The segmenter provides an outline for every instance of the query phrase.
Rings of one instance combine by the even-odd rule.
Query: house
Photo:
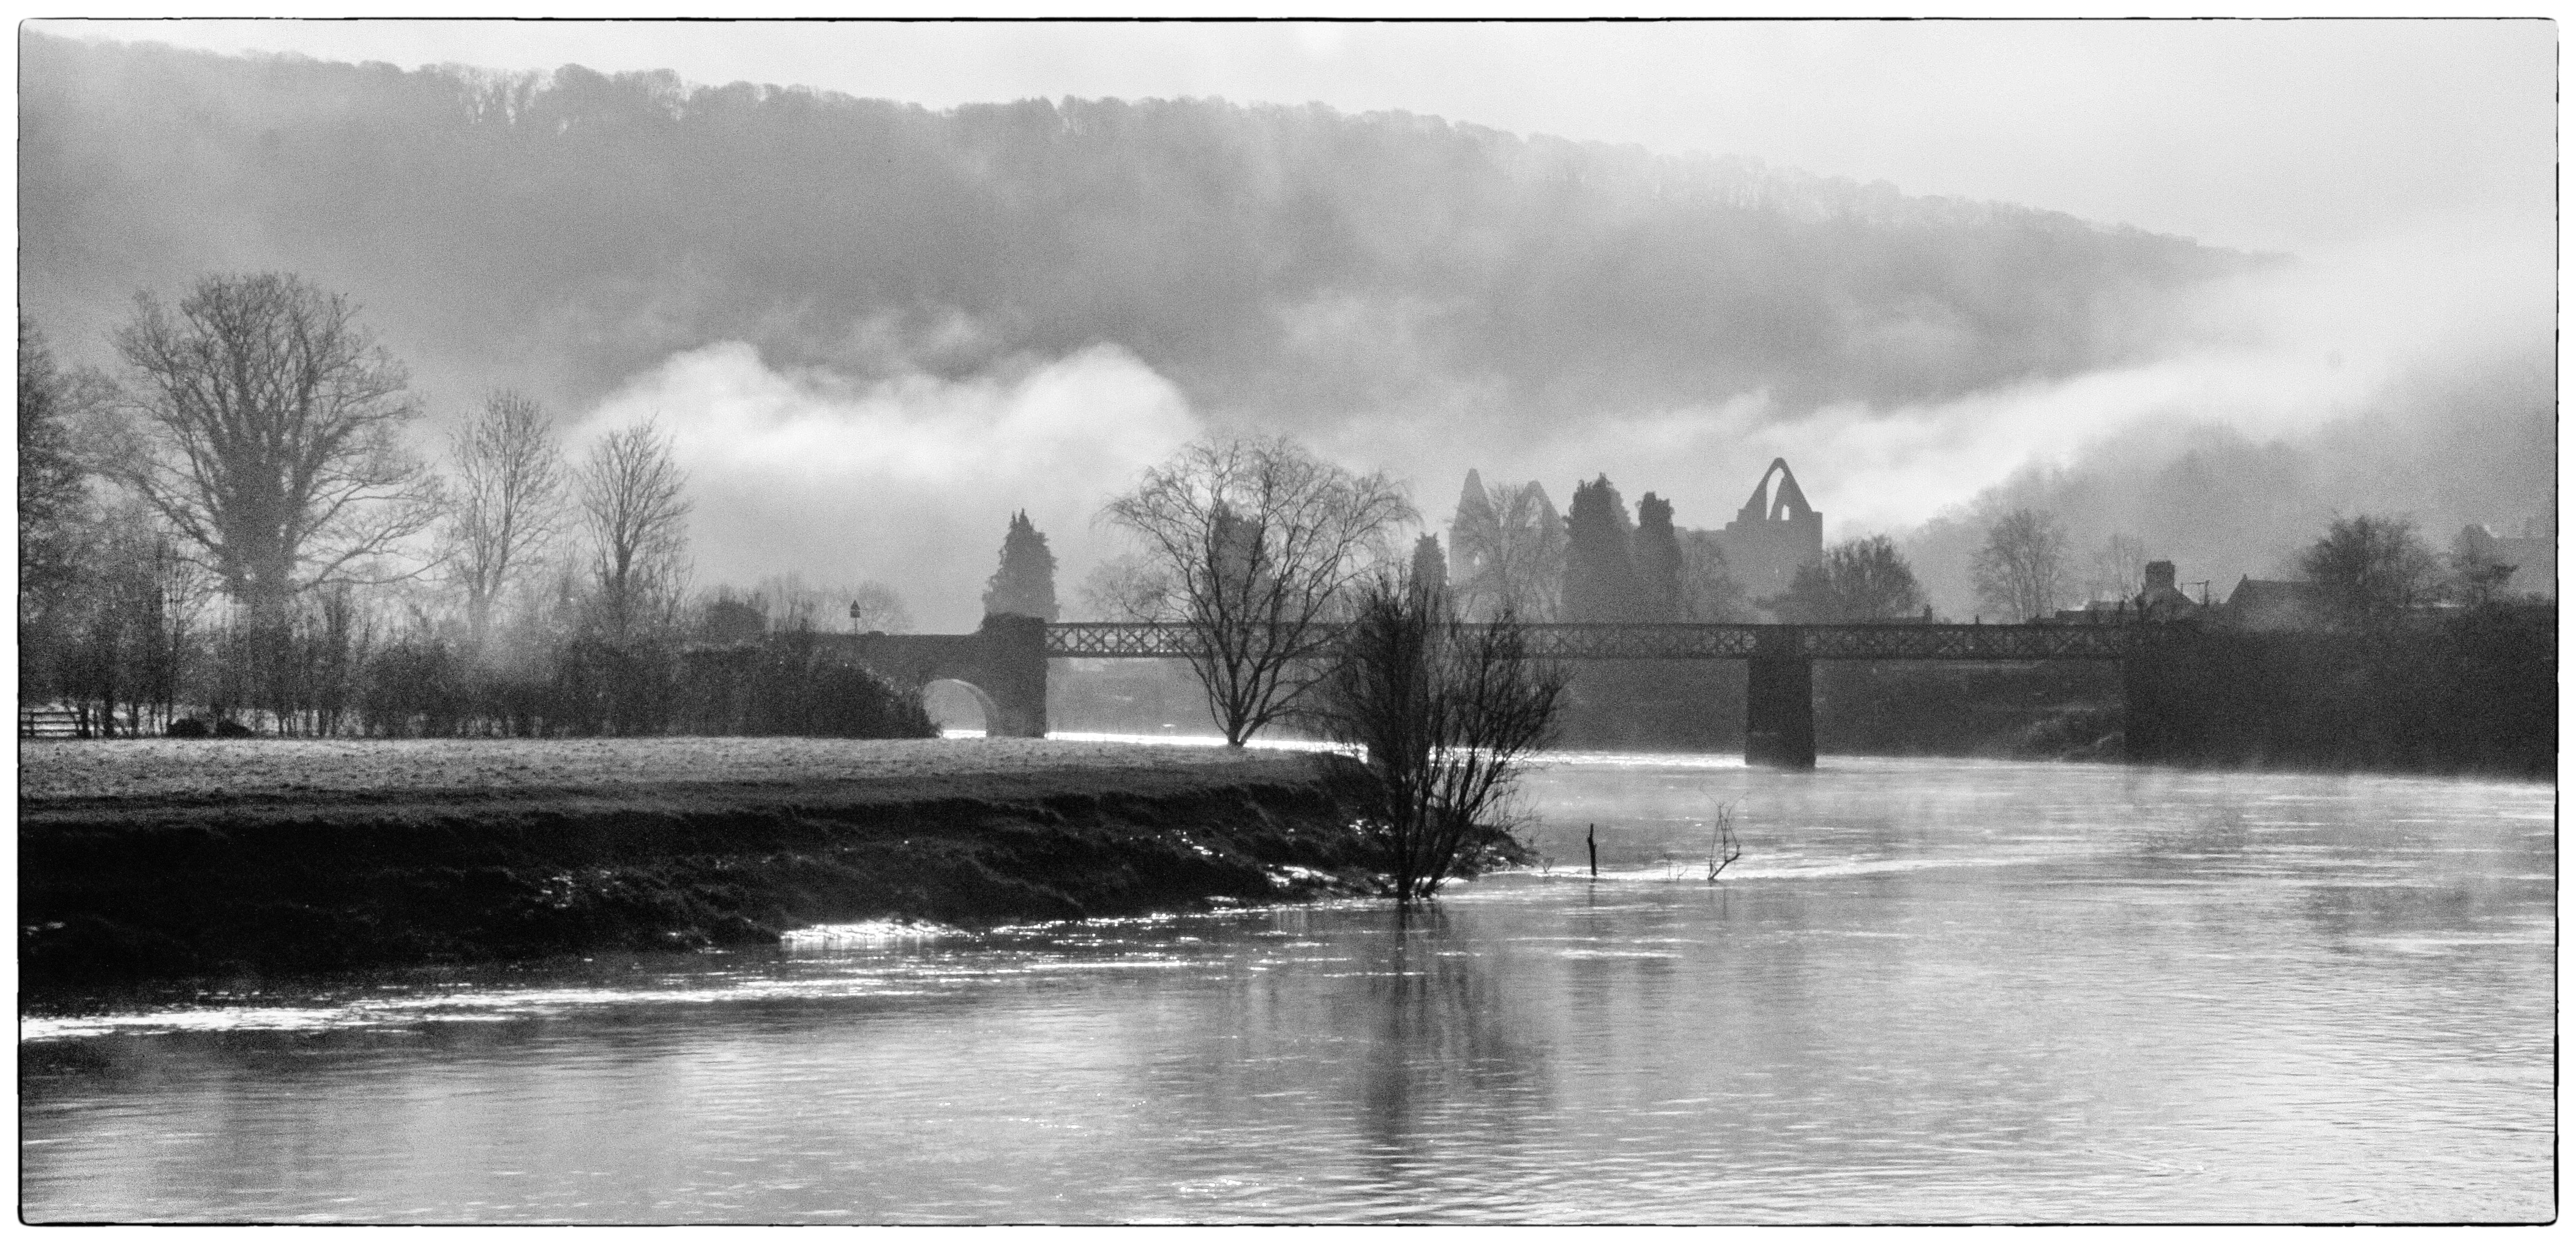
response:
[[[2194,600],[2176,586],[2176,565],[2170,561],[2156,561],[2145,564],[2143,590],[2135,596],[2121,600],[2095,600],[2080,608],[2058,610],[2049,621],[2064,624],[2117,624],[2132,621],[2172,621],[2201,616],[2207,609],[2205,603]]]
[[[2139,616],[2150,621],[2168,621],[2197,616],[2205,607],[2204,602],[2196,601],[2177,587],[2175,563],[2167,559],[2145,563],[2142,591],[2129,602]]]
[[[2554,536],[2535,534],[2535,524],[2525,524],[2526,535],[2502,538],[2483,525],[2472,524],[2464,527],[2454,547],[2484,561],[2514,567],[2500,591],[2509,598],[2537,595],[2554,600],[2556,592],[2556,552]]]
[[[2243,576],[2223,606],[2223,616],[2230,625],[2250,630],[2298,630],[2323,628],[2327,615],[2314,585],[2305,581],[2257,580]]]

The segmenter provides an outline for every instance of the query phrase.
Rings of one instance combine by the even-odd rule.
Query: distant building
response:
[[[2137,620],[2164,622],[2201,616],[2209,607],[2203,602],[2195,600],[2177,587],[2175,563],[2169,561],[2146,562],[2143,572],[2143,590],[2135,596],[2124,600],[2095,600],[2081,608],[2057,610],[2051,621],[2069,624],[2109,624]]]
[[[2556,592],[2556,553],[2554,535],[2538,534],[2538,523],[2525,523],[2525,535],[2514,537],[2499,537],[2482,524],[2463,527],[2458,544],[2482,560],[2513,567],[2513,572],[2501,588],[2507,596],[2539,595],[2554,600]]]
[[[2176,565],[2167,559],[2145,563],[2142,590],[2129,604],[2143,618],[2150,621],[2167,621],[2196,616],[2204,607],[2203,602],[2195,601],[2176,586]]]
[[[1785,459],[1776,457],[1735,519],[1711,534],[1725,558],[1729,575],[1755,600],[1786,593],[1800,567],[1822,562],[1822,515],[1809,506]],[[1781,477],[1776,495],[1769,488],[1773,472]]]
[[[2257,580],[2243,576],[2223,606],[2225,620],[2231,625],[2250,630],[2293,630],[2320,629],[2326,624],[2326,612],[2313,585],[2305,581]]]

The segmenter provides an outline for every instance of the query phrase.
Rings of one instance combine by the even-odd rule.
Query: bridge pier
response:
[[[1745,756],[1746,764],[1795,769],[1814,769],[1816,760],[1813,702],[1813,660],[1802,654],[1796,627],[1762,627],[1748,664]]]
[[[2124,759],[2134,764],[2185,760],[2195,724],[2207,722],[2209,710],[2204,703],[2197,704],[2189,689],[2195,682],[2184,659],[2188,634],[2151,633],[2122,662]],[[2203,685],[2227,685],[2204,666],[2196,671]]]
[[[973,680],[989,698],[992,708],[988,713],[987,734],[991,737],[1045,738],[1047,731],[1046,706],[1047,660],[1045,653],[1045,622],[1039,618],[1005,614],[987,615],[975,636],[982,651],[978,676]]]

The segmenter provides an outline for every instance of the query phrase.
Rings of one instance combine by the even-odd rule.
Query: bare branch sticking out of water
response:
[[[1712,846],[1708,861],[1706,881],[1715,883],[1726,867],[1736,861],[1742,853],[1740,841],[1736,837],[1732,828],[1732,812],[1737,800],[1716,804],[1712,818]]]

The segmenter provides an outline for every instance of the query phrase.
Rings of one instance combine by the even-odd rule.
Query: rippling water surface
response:
[[[1661,758],[1589,756],[1552,766],[1528,786],[1548,868],[1461,885],[1425,920],[1364,903],[966,933],[881,926],[818,932],[776,952],[655,957],[325,981],[102,1016],[22,1020],[23,1211],[30,1220],[991,1222],[1192,1221],[2523,1221],[2552,1217],[2555,848],[2551,787],[2416,779],[2192,774],[2108,767],[1830,758],[1812,775]],[[1705,879],[1711,809],[1730,802],[1744,852],[1714,885]],[[1601,847],[1601,878],[1585,875],[1586,825]]]

